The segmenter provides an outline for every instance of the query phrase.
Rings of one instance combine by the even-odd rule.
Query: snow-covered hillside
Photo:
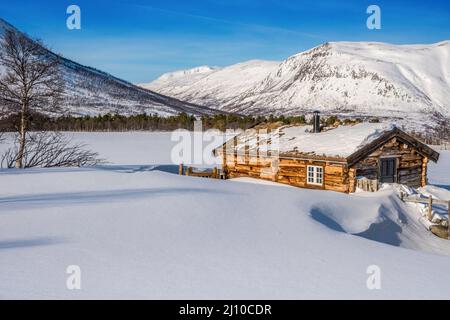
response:
[[[268,73],[275,69],[279,62],[255,60],[253,60],[223,68],[213,68],[205,67],[165,74],[150,84],[141,84],[142,87],[159,92],[164,92],[164,94],[169,96],[178,97],[190,102],[197,103],[219,109],[223,108],[224,102],[229,101],[231,97],[240,95],[249,90],[264,79]]]
[[[260,61],[261,68],[254,72],[246,72],[241,68],[245,63],[215,71],[198,80],[184,82],[182,86],[177,85],[183,80],[180,76],[173,82],[165,76],[145,86],[161,93],[223,110],[249,114],[297,114],[316,109],[328,113],[363,116],[396,117],[412,119],[415,125],[436,120],[431,118],[450,117],[450,40],[428,45],[395,45],[383,43],[363,42],[331,42],[293,56],[278,64]],[[233,70],[228,74],[223,74],[221,70]],[[238,89],[241,82],[243,87]]]
[[[158,88],[162,90],[166,86],[177,88],[181,89],[189,87],[193,83],[198,81],[221,69],[218,67],[201,66],[191,69],[187,70],[183,70],[165,74],[160,77],[149,85],[148,84],[148,89],[154,88]],[[147,84],[139,84],[143,87],[147,87]]]
[[[199,299],[357,298],[388,298],[443,299],[449,297],[450,242],[432,236],[420,225],[410,206],[401,202],[391,188],[375,193],[359,193],[351,195],[283,186],[272,183],[265,185],[180,176],[169,172],[177,172],[177,165],[170,162],[170,151],[174,143],[167,133],[84,133],[74,135],[76,140],[84,141],[110,161],[109,165],[95,168],[65,169],[0,170],[0,298],[56,298],[79,299],[86,298]],[[450,188],[450,153],[443,151],[440,163],[430,165],[430,182],[438,181],[441,188]],[[69,275],[65,272],[70,264],[81,267],[81,290],[68,290],[65,285]],[[378,265],[381,273],[381,290],[370,290],[366,287],[368,266]]]
[[[184,102],[147,90],[103,72],[93,68],[84,66],[70,60],[62,58],[61,71],[66,82],[66,89],[64,102],[62,107],[62,111],[73,115],[93,115],[109,113],[118,113],[124,115],[144,113],[166,115],[171,115],[183,112],[197,115],[214,113],[215,111],[199,106]],[[0,18],[0,36],[6,30],[12,30],[16,32],[21,32]],[[2,66],[0,66],[0,72],[2,72]]]

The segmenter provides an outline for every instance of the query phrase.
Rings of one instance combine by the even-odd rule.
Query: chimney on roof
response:
[[[318,111],[314,111],[313,114],[313,133],[319,133],[321,131],[320,118],[320,112]]]

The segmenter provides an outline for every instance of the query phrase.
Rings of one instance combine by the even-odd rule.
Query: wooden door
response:
[[[397,164],[396,158],[384,158],[380,159],[380,164],[379,171],[380,169],[379,175],[381,184],[382,183],[394,183],[396,182]]]

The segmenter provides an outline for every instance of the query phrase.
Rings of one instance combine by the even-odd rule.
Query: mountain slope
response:
[[[282,63],[259,84],[227,105],[227,109],[248,110],[258,111],[268,105],[274,110],[286,113],[294,112],[300,108],[318,108],[327,111],[335,109],[353,111],[357,113],[382,115],[411,112],[438,112],[446,115],[450,115],[450,41],[428,46],[398,46],[379,43],[350,43],[329,43],[292,57]]]
[[[194,83],[221,69],[217,67],[201,66],[191,69],[178,71],[170,73],[167,73],[163,75],[149,85],[147,84],[139,84],[139,86],[146,87],[149,89],[155,88],[162,90],[167,86],[169,91],[171,87],[176,88],[179,90],[182,90]]]
[[[406,118],[411,117],[420,121],[431,115],[450,118],[450,40],[440,43],[428,45],[394,45],[382,43],[356,42],[338,42],[328,43],[290,57],[276,66],[272,63],[264,70],[254,74],[241,72],[239,65],[224,68],[233,71],[228,78],[221,79],[221,94],[215,95],[217,83],[206,81],[222,71],[215,71],[199,81],[194,82],[181,88],[168,80],[161,87],[158,80],[146,86],[159,92],[223,110],[248,114],[297,114],[314,109],[318,109],[326,113],[335,113],[359,116],[366,115]],[[236,90],[240,81],[245,81],[240,90]]]
[[[215,113],[216,111],[159,94],[135,85],[93,68],[84,66],[68,59],[61,57],[61,73],[63,74],[66,84],[66,89],[63,107],[63,112],[75,115],[92,115],[110,113],[117,113],[125,115],[143,113],[165,115],[171,115],[183,112],[198,115]],[[0,18],[0,35],[7,30],[11,30],[15,32],[20,32],[10,24]],[[57,54],[49,52],[52,56]]]
[[[279,62],[255,60],[252,60],[223,68],[218,68],[202,67],[189,70],[166,74],[149,84],[143,84],[140,86],[194,103],[198,103],[214,108],[220,108],[236,96],[242,94],[251,89],[265,78],[267,74],[273,70],[278,66]]]

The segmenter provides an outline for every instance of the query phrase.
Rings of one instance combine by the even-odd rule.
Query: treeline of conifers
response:
[[[202,120],[202,130],[215,129],[223,131],[230,129],[246,129],[261,123],[277,123],[289,125],[302,124],[308,124],[312,123],[304,115],[296,116],[259,116],[255,117],[230,114],[226,114],[208,115],[200,117],[196,117],[185,113],[181,113],[173,116],[163,117],[155,114],[153,115],[143,114],[126,116],[115,114],[109,114],[93,116],[83,116],[79,117],[73,116],[50,117],[42,114],[33,114],[28,117],[28,125],[30,130],[39,131],[63,131],[86,132],[111,132],[134,131],[169,131],[180,129],[193,130],[195,121]],[[448,142],[450,134],[449,126],[447,124],[439,126],[441,130],[427,133],[421,132],[408,132],[424,142],[431,144],[440,144],[443,140]],[[375,122],[379,122],[378,118],[363,119],[359,118],[347,118],[341,119],[333,115],[327,117],[322,115],[321,120],[322,126],[335,126],[339,124],[352,124],[364,121]],[[19,119],[16,115],[0,118],[0,132],[14,131],[17,130]]]
[[[304,116],[272,116],[264,117],[260,116],[256,117],[225,114],[212,115],[197,117],[185,113],[181,113],[173,116],[164,117],[157,115],[149,115],[145,114],[124,116],[125,115],[111,114],[92,116],[83,116],[79,117],[71,116],[51,117],[40,114],[34,114],[28,117],[29,126],[31,130],[42,131],[76,131],[92,132],[97,131],[101,132],[114,131],[169,131],[179,129],[193,130],[195,121],[200,120],[202,121],[203,130],[212,129],[224,130],[229,129],[246,129],[262,122],[281,122],[287,124],[304,124],[306,121]],[[0,121],[0,129],[3,131],[12,131],[18,123],[19,119],[15,116],[10,116]]]
[[[200,120],[202,121],[203,130],[216,129],[223,131],[227,129],[246,129],[261,123],[279,123],[288,125],[303,124],[310,123],[304,115],[296,116],[257,116],[257,117],[228,114],[207,115],[198,117],[184,113],[172,116],[164,117],[155,114],[153,115],[143,114],[126,116],[115,114],[109,114],[93,116],[69,116],[51,117],[40,114],[33,114],[28,117],[28,125],[31,130],[40,131],[68,131],[83,132],[134,131],[169,131],[180,129],[193,130],[195,121]],[[11,115],[0,120],[0,131],[13,131],[18,124],[19,119],[17,116]],[[321,117],[322,124],[326,126],[332,125],[338,123],[348,124],[362,122],[361,118],[340,120],[337,116]],[[378,119],[371,119],[370,122],[378,122]]]

